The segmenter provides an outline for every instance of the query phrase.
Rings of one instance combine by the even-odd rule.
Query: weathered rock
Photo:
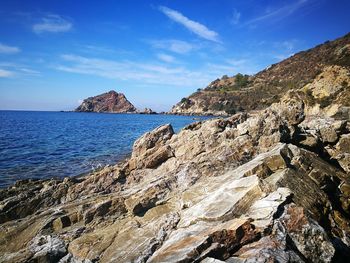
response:
[[[87,224],[93,220],[95,216],[103,216],[108,213],[109,210],[113,201],[109,200],[97,204],[93,207],[85,212],[84,217],[84,223]]]
[[[58,238],[53,236],[38,236],[32,240],[29,246],[30,251],[33,253],[32,260],[36,261],[37,262],[56,262],[62,258],[67,252],[66,247],[64,242]]]
[[[174,156],[173,149],[169,146],[165,146],[165,143],[170,140],[174,133],[172,126],[168,124],[159,127],[152,131],[147,133],[135,141],[133,148],[132,156],[128,163],[128,167],[130,170],[146,168],[155,168],[168,159]]]
[[[74,258],[69,252],[67,255],[60,259],[59,263],[92,263],[92,261],[87,259],[79,260],[81,259]]]
[[[332,157],[338,161],[340,165],[344,170],[345,172],[350,173],[350,134],[343,134],[345,135],[341,135],[339,140],[335,147],[335,151],[332,155]]]
[[[326,233],[324,229],[311,219],[308,219],[302,207],[287,206],[285,213],[281,220],[289,236],[296,247],[305,258],[312,262],[331,262],[335,252],[335,250]]]
[[[139,156],[143,154],[148,150],[156,146],[158,147],[162,145],[174,135],[174,131],[171,125],[169,124],[165,124],[167,125],[160,126],[155,129],[151,132],[149,132],[143,135],[143,136],[136,140],[133,146],[133,157],[135,157]]]
[[[71,225],[71,221],[69,217],[65,215],[66,216],[62,216],[54,220],[52,224],[53,228],[53,230],[57,232],[61,230],[66,227],[70,226]]]
[[[324,229],[313,220],[308,217],[304,212],[303,208],[292,205],[287,205],[281,217],[276,220],[275,221],[270,235],[262,238],[258,241],[250,244],[242,248],[233,255],[236,256],[231,258],[226,262],[331,262],[335,252],[335,250]]]

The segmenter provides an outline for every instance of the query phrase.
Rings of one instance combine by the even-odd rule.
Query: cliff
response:
[[[280,100],[281,96],[290,90],[296,90],[313,81],[326,67],[333,66],[350,67],[350,33],[333,41],[328,41],[309,50],[300,52],[285,60],[279,63],[272,65],[266,69],[252,76],[238,74],[232,77],[225,76],[210,83],[205,89],[197,91],[188,97],[184,98],[171,109],[170,113],[175,114],[198,115],[230,115],[236,112],[262,109]]]
[[[349,66],[327,65],[310,80],[281,95],[279,100],[264,109],[238,113],[226,118],[218,118],[191,124],[175,134],[171,125],[167,124],[145,134],[134,143],[131,157],[127,160],[81,178],[18,181],[15,185],[0,191],[0,262],[201,262],[205,263],[238,262],[341,262],[350,255],[350,73]]]
[[[121,113],[136,112],[136,108],[127,100],[124,94],[113,91],[109,91],[109,92],[99,95],[85,99],[79,107],[74,110],[77,112],[100,112]]]

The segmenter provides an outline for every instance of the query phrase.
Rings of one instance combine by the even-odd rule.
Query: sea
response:
[[[0,111],[0,188],[6,187],[19,180],[32,178],[36,179],[51,178],[58,178],[81,175],[101,168],[110,164],[115,164],[130,155],[134,141],[143,134],[161,125],[170,123],[176,132],[188,124],[209,117],[166,115],[119,114],[101,113],[57,112],[21,111]]]

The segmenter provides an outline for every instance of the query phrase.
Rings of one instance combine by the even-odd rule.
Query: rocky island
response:
[[[135,113],[137,110],[127,99],[123,93],[118,93],[112,90],[106,93],[85,99],[80,106],[75,109],[76,112],[84,112],[117,113]]]
[[[298,54],[252,77],[242,76],[248,84],[226,93],[233,96],[221,102],[221,84],[235,87],[237,78],[230,80],[225,78],[209,85],[214,90],[201,91],[201,99],[210,94],[224,105],[234,107],[228,118],[219,118],[191,124],[175,134],[170,124],[163,125],[145,134],[134,142],[131,158],[80,178],[20,181],[8,188],[0,190],[0,262],[201,262],[206,263],[235,262],[344,262],[350,253],[350,34],[339,39]],[[190,110],[201,108],[200,99],[194,99],[193,95],[173,109],[174,113],[186,113],[200,112]],[[213,99],[208,108],[218,104]],[[233,115],[233,110],[243,111]]]

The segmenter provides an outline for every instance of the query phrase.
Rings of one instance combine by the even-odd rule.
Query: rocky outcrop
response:
[[[158,113],[154,111],[150,108],[145,108],[144,110],[139,113],[142,114],[156,114]]]
[[[337,83],[332,92],[340,92],[343,86],[349,85],[349,82],[343,82],[342,77],[333,76],[338,80],[330,82],[329,75],[333,75],[332,70],[344,76],[342,72],[336,67],[350,68],[350,33],[333,41],[328,41],[309,50],[300,52],[283,61],[272,65],[266,69],[252,76],[238,74],[232,77],[223,76],[221,79],[217,79],[212,82],[205,88],[194,93],[188,97],[184,98],[171,109],[170,114],[201,115],[231,115],[237,112],[263,109],[274,103],[278,102],[285,93],[291,90],[297,90],[314,81],[318,74],[320,79],[325,76],[325,82],[317,78],[318,85],[313,85],[312,92],[321,100],[322,95],[329,95],[331,91],[323,87],[329,83]],[[350,101],[348,93],[347,96],[338,98],[344,101]],[[325,94],[319,93],[318,88],[319,86]],[[322,103],[328,103],[324,98]],[[324,75],[319,75],[322,71]]]
[[[102,112],[117,113],[121,113],[136,112],[136,108],[127,100],[124,94],[113,91],[108,92],[97,96],[86,98],[79,107],[74,110],[77,112]]]

